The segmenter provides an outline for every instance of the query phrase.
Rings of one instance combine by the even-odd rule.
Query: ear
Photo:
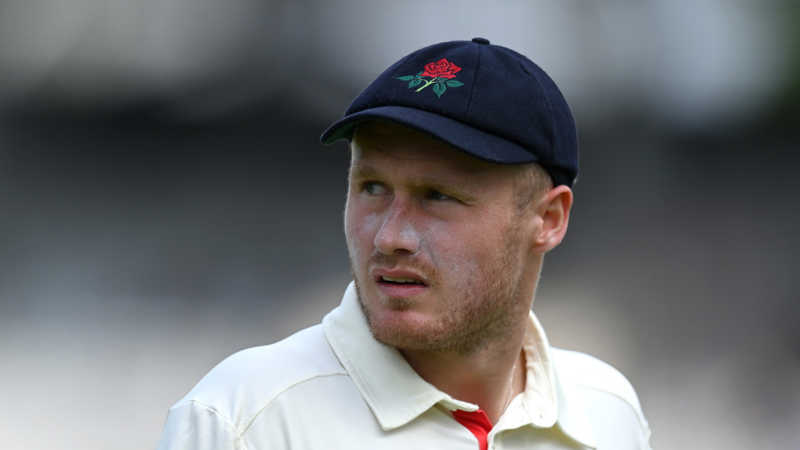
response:
[[[537,212],[539,216],[541,227],[536,231],[536,235],[533,243],[536,250],[542,254],[551,250],[561,243],[567,231],[571,207],[573,202],[573,194],[570,188],[565,185],[560,185],[555,187],[543,195],[537,207]]]

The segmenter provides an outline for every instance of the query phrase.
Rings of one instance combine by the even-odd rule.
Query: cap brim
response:
[[[355,128],[358,124],[371,120],[389,120],[427,133],[471,155],[488,161],[509,164],[518,164],[538,161],[536,156],[525,148],[515,143],[467,125],[456,120],[427,111],[409,107],[399,106],[380,106],[348,115],[333,124],[323,132],[319,140],[327,145],[342,139],[350,139]]]

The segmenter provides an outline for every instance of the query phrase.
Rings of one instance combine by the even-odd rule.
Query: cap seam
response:
[[[543,99],[547,109],[548,113],[547,115],[550,127],[552,131],[552,136],[553,142],[551,142],[552,147],[551,152],[552,154],[550,158],[551,162],[555,162],[555,149],[557,137],[555,132],[556,127],[554,121],[554,115],[553,108],[550,101],[548,96],[544,95],[546,91],[545,91],[544,87],[539,79],[536,74],[530,72],[519,62],[521,68],[533,78],[543,95]]]
[[[482,45],[477,45],[477,59],[473,77],[472,87],[471,87],[467,105],[466,112],[465,116],[470,116],[471,112],[471,108],[474,97],[474,91],[476,88],[477,82],[478,68],[480,67],[481,59],[481,54],[482,54],[481,50]]]

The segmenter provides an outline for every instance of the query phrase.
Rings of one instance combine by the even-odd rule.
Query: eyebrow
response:
[[[381,175],[376,169],[371,166],[358,163],[356,163],[350,166],[349,172],[351,177],[356,176],[361,178],[378,177]]]

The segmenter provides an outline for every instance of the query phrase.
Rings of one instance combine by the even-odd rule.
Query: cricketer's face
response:
[[[473,352],[491,339],[505,336],[520,316],[525,317],[530,306],[532,292],[520,287],[531,282],[531,242],[536,222],[525,218],[514,202],[514,181],[521,167],[483,162],[427,135],[397,125],[375,123],[360,127],[353,140],[348,193],[345,214],[345,230],[348,249],[360,302],[374,337],[384,343],[404,350]]]

